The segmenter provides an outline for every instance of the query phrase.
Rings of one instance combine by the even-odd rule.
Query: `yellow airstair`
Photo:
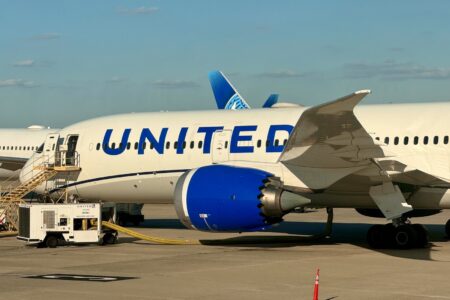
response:
[[[18,212],[19,204],[25,203],[22,198],[33,190],[38,186],[44,182],[55,176],[59,172],[51,168],[47,169],[44,169],[27,181],[21,184],[14,188],[9,192],[5,195],[0,198],[0,211],[2,211],[5,218],[8,224],[9,230],[10,231],[18,228]]]
[[[23,197],[30,193],[37,187],[43,183],[46,182],[61,172],[72,172],[82,170],[77,166],[66,166],[56,163],[50,163],[55,157],[43,156],[45,155],[39,157],[28,166],[29,167],[28,174],[32,175],[30,179],[14,187],[10,187],[6,193],[0,196],[0,221],[3,221],[6,231],[11,232],[18,230],[19,224],[19,213],[18,215],[19,205],[25,203]]]

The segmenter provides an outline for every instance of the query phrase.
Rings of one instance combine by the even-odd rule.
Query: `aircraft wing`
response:
[[[447,180],[415,169],[411,166],[405,166],[395,160],[395,156],[386,152],[383,145],[376,142],[360,123],[353,112],[354,107],[371,91],[362,90],[328,103],[306,109],[300,117],[279,160],[282,163],[311,189],[326,189],[339,180],[351,174],[368,177],[374,185],[387,181],[392,181],[418,185],[450,185]]]
[[[15,171],[20,169],[24,166],[28,159],[26,158],[8,157],[0,156],[0,168],[9,170],[11,171]]]

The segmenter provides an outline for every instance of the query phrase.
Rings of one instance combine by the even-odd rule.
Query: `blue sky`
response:
[[[444,1],[213,1],[30,1],[0,1],[0,127],[22,127],[37,123],[59,127],[96,116],[126,112],[172,110],[215,109],[213,98],[207,78],[208,71],[221,68],[229,77],[251,106],[260,106],[270,93],[280,93],[280,100],[312,105],[337,98],[355,90],[369,88],[374,92],[364,103],[436,101],[450,101],[450,1]]]

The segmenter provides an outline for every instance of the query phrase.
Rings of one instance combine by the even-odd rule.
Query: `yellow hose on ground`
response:
[[[107,221],[102,221],[102,225],[106,227],[139,239],[151,242],[151,243],[167,245],[218,245],[216,246],[225,245],[239,245],[262,244],[295,244],[316,241],[330,236],[332,229],[333,213],[333,209],[327,209],[328,216],[326,226],[325,224],[324,232],[309,236],[288,235],[272,236],[241,236],[223,239],[211,240],[195,240],[173,239],[168,239],[145,235],[140,233]]]
[[[18,232],[16,231],[8,231],[6,232],[0,232],[0,237],[6,237],[17,236]]]
[[[117,231],[136,238],[142,240],[148,241],[152,243],[170,245],[201,245],[200,241],[196,240],[173,239],[160,238],[158,237],[150,236],[142,234],[133,230],[128,229],[113,223],[105,221],[102,221],[102,225],[106,227]]]

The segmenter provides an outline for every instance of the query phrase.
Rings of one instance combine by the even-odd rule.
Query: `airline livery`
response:
[[[84,201],[101,201],[159,203],[174,203],[179,218],[187,227],[210,231],[245,231],[262,230],[282,221],[282,217],[297,207],[341,207],[354,208],[364,215],[385,217],[393,223],[384,226],[376,225],[369,230],[368,239],[371,247],[395,246],[401,248],[421,247],[427,244],[427,233],[423,226],[410,223],[410,217],[433,214],[450,207],[450,176],[449,123],[450,103],[368,105],[356,106],[370,91],[361,90],[334,101],[312,107],[296,107],[208,111],[142,113],[117,115],[93,119],[72,125],[48,136],[42,153],[36,153],[22,171],[21,181],[30,179],[33,161],[42,156],[57,157],[59,149],[64,149],[66,164],[78,164],[81,170],[72,173],[64,180],[58,177],[39,188],[39,192],[57,193],[64,188],[75,198]],[[230,100],[237,94],[232,91],[226,93]]]

